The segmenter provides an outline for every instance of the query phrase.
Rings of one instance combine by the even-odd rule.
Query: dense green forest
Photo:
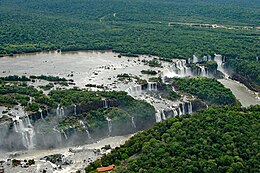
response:
[[[190,78],[186,77],[188,78],[178,78],[168,79],[175,88],[177,90],[179,90],[183,92],[188,93],[195,96],[210,105],[219,106],[223,106],[228,105],[230,106],[239,105],[239,104],[235,97],[232,93],[230,89],[225,88],[224,85],[217,81],[216,79],[203,77]]]
[[[213,172],[259,172],[260,159],[258,155],[260,151],[259,143],[260,113],[259,115],[260,107],[256,106],[247,109],[234,107],[211,108],[197,112],[192,115],[185,115],[178,117],[169,119],[160,123],[156,124],[151,128],[139,133],[133,137],[122,146],[114,149],[111,153],[104,156],[99,160],[91,164],[86,168],[86,172],[96,172],[95,169],[101,165],[105,166],[110,164],[114,164],[118,165],[113,172],[124,173],[132,173],[136,172],[145,173],[155,173],[190,172],[194,173]]]
[[[73,1],[59,0],[48,0],[44,1],[36,0],[32,1],[12,0],[1,0],[0,5],[0,54],[12,54],[24,52],[44,51],[60,49],[64,50],[99,49],[112,49],[123,53],[138,54],[153,54],[168,58],[181,57],[185,58],[190,57],[194,54],[198,55],[215,53],[224,54],[238,54],[242,57],[254,57],[260,54],[259,40],[260,32],[256,27],[260,25],[259,18],[260,3],[256,0],[250,1],[244,1],[204,0],[200,1],[190,0],[186,1],[172,0],[112,0],[108,1],[104,0],[77,0]],[[169,22],[213,24],[218,24],[230,27],[241,26],[235,29],[197,27],[184,24],[168,25]],[[243,26],[252,28],[244,29]]]
[[[251,89],[259,92],[260,90],[260,57],[258,60],[256,57],[252,58],[241,58],[237,57],[235,58],[228,58],[226,63],[226,67],[233,70],[236,73],[242,75],[245,79],[239,80],[246,85]],[[240,79],[235,79],[238,80]]]

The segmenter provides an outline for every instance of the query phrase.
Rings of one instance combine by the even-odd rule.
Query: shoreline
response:
[[[24,168],[20,166],[14,167],[5,165],[4,167],[7,173],[10,173],[14,171],[21,171],[25,173],[33,172],[42,169],[47,169],[49,173],[55,172],[56,173],[76,172],[78,170],[83,170],[90,163],[89,160],[94,161],[101,157],[105,153],[110,153],[112,148],[113,149],[122,145],[134,135],[137,133],[126,135],[120,136],[106,137],[96,142],[89,144],[85,144],[77,146],[60,148],[52,149],[40,150],[36,150],[22,151],[23,153],[19,156],[14,157],[11,159],[24,160],[34,159],[36,164],[28,167],[29,168]],[[72,163],[67,165],[62,163],[58,169],[59,165],[42,160],[40,159],[46,156],[53,155],[56,154],[63,154],[65,159],[72,160]],[[110,145],[111,149],[103,150],[102,148],[106,145]],[[95,150],[101,150],[101,153],[95,155]],[[75,150],[75,152],[69,151],[71,150]],[[5,158],[6,162],[8,158]]]

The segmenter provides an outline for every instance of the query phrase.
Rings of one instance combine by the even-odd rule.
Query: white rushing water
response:
[[[169,66],[165,68],[163,73],[163,76],[166,76],[171,78],[172,77],[180,77],[191,76],[192,74],[191,70],[190,68],[186,66],[186,60],[176,60],[176,61],[172,63],[174,64],[167,65]]]
[[[81,120],[79,120],[80,125],[83,127],[83,130],[84,128],[88,136],[88,139],[92,139],[87,127],[85,125],[83,121]]]
[[[148,84],[148,91],[157,91],[157,83],[155,82],[148,82],[147,86]]]
[[[29,117],[23,117],[23,119],[19,119],[21,118],[17,116],[14,121],[14,129],[16,133],[20,134],[22,138],[22,142],[25,148],[26,147],[28,149],[33,149],[34,147],[34,137],[35,135],[34,128],[30,122]]]
[[[109,107],[108,104],[107,100],[105,98],[102,103],[103,103],[103,108],[105,108],[105,109]]]
[[[132,115],[131,118],[132,127],[136,129],[136,125],[134,119],[134,117]]]
[[[169,118],[170,118],[185,114],[192,114],[193,112],[192,107],[192,103],[190,102],[185,102],[181,103],[177,106],[169,106],[163,109],[157,110],[155,114],[155,116],[156,122],[160,122]]]
[[[111,119],[107,117],[106,118],[108,125],[108,136],[111,136],[112,130],[112,119]]]

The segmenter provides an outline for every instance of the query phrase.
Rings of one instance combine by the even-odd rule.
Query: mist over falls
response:
[[[83,119],[79,118],[73,123],[78,126],[68,125],[63,129],[57,125],[62,121],[69,116],[79,117],[86,112],[93,110],[102,109],[107,110],[113,107],[118,107],[120,103],[104,98],[97,102],[79,105],[73,102],[68,106],[63,105],[59,102],[53,107],[41,107],[37,113],[30,113],[29,115],[23,110],[19,108],[17,116],[13,113],[13,118],[5,123],[0,125],[0,137],[7,140],[0,140],[0,148],[10,151],[25,149],[52,148],[83,144],[92,142],[106,137],[133,133],[150,127],[153,123],[162,121],[167,119],[185,114],[190,114],[202,107],[204,108],[208,105],[196,102],[194,96],[182,96],[175,101],[168,100],[160,95],[162,91],[162,85],[167,83],[167,78],[176,77],[200,76],[211,77],[215,75],[215,71],[210,69],[206,62],[211,62],[215,61],[218,65],[217,70],[221,71],[226,76],[222,66],[225,61],[224,57],[218,56],[213,57],[211,56],[195,57],[185,60],[174,60],[171,62],[162,62],[162,68],[154,68],[158,71],[162,71],[156,77],[161,79],[163,83],[151,80],[145,75],[143,75],[144,79],[138,81],[123,83],[126,81],[115,83],[116,78],[110,76],[109,72],[115,76],[129,71],[129,74],[135,74],[137,77],[142,69],[148,70],[151,68],[141,63],[141,58],[137,58],[129,62],[127,58],[115,58],[111,59],[111,63],[114,61],[118,61],[116,65],[110,65],[109,68],[103,68],[104,65],[93,68],[93,76],[89,75],[85,78],[79,73],[79,77],[75,74],[75,80],[81,80],[86,83],[86,82],[98,81],[102,83],[101,79],[110,78],[106,84],[110,89],[114,89],[120,91],[125,91],[134,98],[140,100],[144,100],[152,105],[155,109],[154,114],[149,115],[147,118],[130,115],[126,116],[124,121],[119,121],[115,118],[108,115],[103,117],[103,123],[100,128],[96,128]],[[106,63],[107,57],[100,60]],[[147,61],[151,59],[147,58],[142,58]],[[171,91],[176,89],[172,86]],[[136,69],[140,69],[137,74]],[[58,54],[57,57],[62,56]]]
[[[78,128],[70,127],[70,130],[66,130],[60,129],[57,126],[62,119],[67,116],[68,117],[72,115],[84,113],[85,111],[89,111],[92,105],[75,105],[68,107],[58,105],[57,108],[54,108],[46,110],[41,110],[37,113],[32,114],[27,116],[20,117],[18,116],[8,124],[8,123],[0,126],[1,128],[0,138],[5,140],[0,140],[0,145],[2,150],[13,151],[24,149],[28,149],[53,148],[69,146],[75,145],[79,145],[85,143],[91,143],[102,138],[133,133],[139,130],[149,127],[155,121],[152,117],[149,121],[145,121],[137,117],[135,118],[132,116],[127,119],[127,121],[114,121],[107,117],[107,125],[104,124],[101,128],[94,128],[80,120],[78,122],[80,126]],[[92,109],[102,108],[106,109],[117,104],[108,100],[102,100],[99,104],[93,106]]]

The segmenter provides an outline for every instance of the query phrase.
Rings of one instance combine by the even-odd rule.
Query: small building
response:
[[[4,173],[4,168],[0,167],[0,173]]]
[[[106,167],[103,167],[97,168],[97,172],[105,172],[112,171],[115,167],[115,165],[113,164]]]

